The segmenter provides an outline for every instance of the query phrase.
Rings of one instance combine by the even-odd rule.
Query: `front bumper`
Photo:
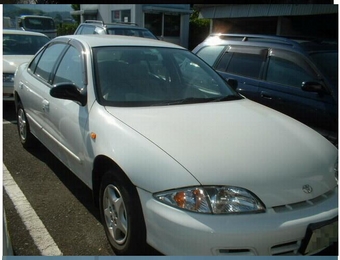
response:
[[[173,208],[157,201],[153,198],[151,194],[143,190],[138,189],[144,214],[147,231],[147,242],[157,250],[166,255],[279,255],[299,255],[299,249],[305,236],[308,225],[312,223],[317,223],[335,218],[338,214],[338,192],[336,188],[333,193],[328,193],[327,197],[313,205],[305,206],[300,208],[283,210],[267,209],[267,213],[253,214],[225,215],[215,215],[194,213]]]

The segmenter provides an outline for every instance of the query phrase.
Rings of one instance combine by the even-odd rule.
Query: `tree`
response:
[[[81,10],[80,9],[80,4],[71,4],[72,9],[75,11]],[[77,22],[78,25],[80,22],[80,15],[72,15],[73,19]]]
[[[57,13],[54,18],[54,21],[57,26],[63,22],[63,20],[62,16],[58,13]]]
[[[188,46],[190,50],[192,49],[201,42],[209,35],[210,27],[210,19],[207,19],[199,18],[199,10],[194,8],[193,12],[190,17],[189,32],[189,46]]]

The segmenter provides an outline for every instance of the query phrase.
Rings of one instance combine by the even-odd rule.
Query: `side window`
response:
[[[48,46],[42,54],[40,59],[37,64],[35,69],[34,74],[43,80],[47,82],[54,66],[58,58],[65,47],[65,44],[54,44],[49,46]],[[34,60],[31,66],[32,68],[34,64]],[[39,58],[39,54],[36,58],[37,59]]]
[[[81,60],[81,55],[77,50],[77,49],[72,46],[67,50],[65,54],[58,67],[54,78],[53,83],[54,84],[65,82],[69,82],[74,83],[77,87],[81,88],[83,85],[82,71]]]
[[[262,65],[263,65],[265,56],[263,55],[254,54],[242,53],[233,53],[232,57],[226,70],[229,73],[247,77],[254,78],[259,78]]]
[[[44,50],[40,51],[40,53],[36,55],[32,61],[29,66],[29,70],[33,73],[35,73],[35,71],[37,66],[38,60],[39,62],[41,55],[42,57],[43,51]]]
[[[297,64],[293,62],[279,57],[271,56],[269,62],[266,80],[272,82],[295,87],[302,87],[302,82],[309,81],[313,81],[315,80],[312,75],[303,68]]]
[[[216,70],[218,70],[224,72],[225,72],[228,65],[231,59],[232,55],[233,54],[229,52],[225,52],[221,58],[218,64],[217,63]]]
[[[196,54],[211,66],[213,65],[223,49],[226,47],[224,46],[206,46],[208,47],[204,47]]]

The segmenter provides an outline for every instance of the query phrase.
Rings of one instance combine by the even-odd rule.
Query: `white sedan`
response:
[[[50,40],[46,35],[39,33],[27,31],[16,30],[8,29],[4,29],[3,32],[3,101],[14,101],[13,93],[14,73],[18,66],[22,63],[30,61],[34,56],[35,53],[45,44]]]
[[[325,248],[337,240],[338,193],[337,182],[338,149],[326,139],[308,127],[280,113],[246,99],[237,93],[210,67],[199,58],[184,48],[161,41],[121,36],[74,35],[55,38],[35,55],[32,61],[19,67],[15,76],[15,96],[19,136],[24,147],[32,146],[37,139],[93,190],[94,200],[98,205],[107,237],[116,254],[145,254],[146,243],[166,255],[286,255],[313,254]]]

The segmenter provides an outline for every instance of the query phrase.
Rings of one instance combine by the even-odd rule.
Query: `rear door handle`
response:
[[[46,113],[49,109],[49,101],[47,100],[43,100],[42,103],[42,107],[43,111],[46,111]]]
[[[261,95],[262,98],[268,99],[272,99],[272,96],[266,92],[265,91],[261,91],[260,95]]]

